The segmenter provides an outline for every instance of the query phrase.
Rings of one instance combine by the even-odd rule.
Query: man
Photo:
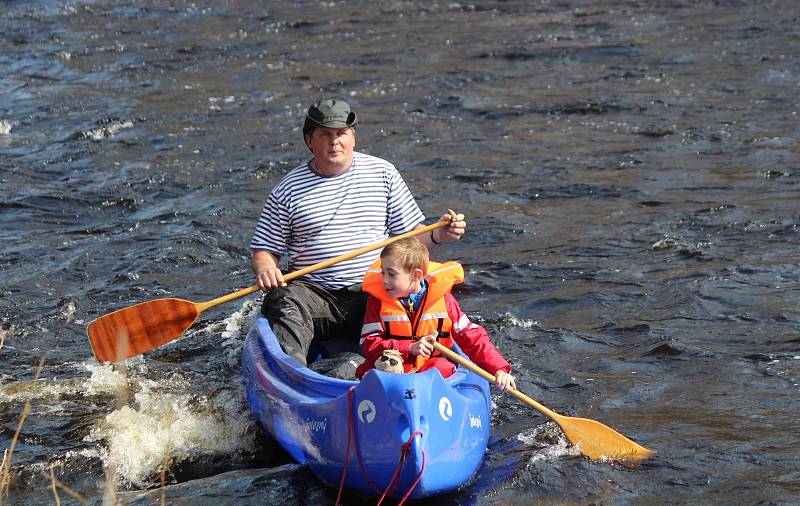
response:
[[[313,339],[324,341],[340,337],[348,339],[354,350],[358,343],[367,296],[360,284],[367,269],[379,256],[377,251],[315,271],[287,286],[279,266],[280,257],[288,256],[288,270],[295,271],[422,226],[424,217],[396,168],[385,160],[354,151],[357,116],[343,100],[325,99],[308,108],[303,129],[304,140],[313,155],[312,159],[289,172],[273,189],[264,206],[251,242],[252,266],[259,287],[266,292],[262,309],[285,352],[304,365]],[[420,238],[427,247],[460,239],[466,228],[465,216],[445,214],[442,218],[450,221],[449,227],[435,230]]]

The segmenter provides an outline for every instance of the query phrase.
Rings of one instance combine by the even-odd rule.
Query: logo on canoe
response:
[[[376,409],[374,404],[369,400],[363,400],[358,404],[357,410],[358,418],[364,423],[371,423],[374,421],[376,414]]]
[[[327,424],[326,420],[307,420],[305,425],[308,430],[312,432],[323,432],[326,430]]]
[[[442,397],[439,402],[439,411],[441,418],[445,421],[449,421],[452,416],[452,407],[451,403],[448,398]]]
[[[471,428],[482,428],[482,422],[480,417],[473,417],[470,413],[469,415]]]

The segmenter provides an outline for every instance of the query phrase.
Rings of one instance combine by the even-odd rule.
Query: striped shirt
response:
[[[424,220],[424,216],[398,171],[390,162],[354,151],[352,166],[344,173],[334,176],[324,176],[310,169],[307,163],[294,168],[274,187],[264,206],[250,244],[251,251],[265,250],[278,257],[288,256],[288,271],[295,271],[408,231]],[[360,283],[369,266],[378,258],[381,251],[377,250],[306,275],[305,279],[315,282],[328,289],[336,289]]]

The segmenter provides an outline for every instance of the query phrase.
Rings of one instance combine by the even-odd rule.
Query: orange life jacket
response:
[[[424,279],[429,283],[419,307],[412,313],[407,310],[398,299],[390,297],[383,286],[381,272],[381,262],[379,258],[367,271],[362,287],[363,290],[381,301],[380,318],[384,331],[384,339],[413,339],[431,334],[434,329],[438,332],[438,342],[447,348],[452,348],[451,331],[453,324],[448,315],[445,303],[445,295],[450,292],[453,286],[463,282],[464,276],[463,268],[459,263],[452,261],[444,263],[429,262],[428,272]],[[414,370],[419,370],[429,357],[418,356],[413,366]],[[413,364],[405,363],[404,368],[407,372],[411,370]]]

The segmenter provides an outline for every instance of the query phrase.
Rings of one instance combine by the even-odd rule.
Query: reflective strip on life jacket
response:
[[[419,309],[410,315],[406,308],[396,299],[389,297],[381,281],[380,259],[370,267],[365,277],[362,289],[381,300],[380,319],[386,339],[414,339],[418,337],[429,335],[434,331],[438,332],[437,342],[448,348],[452,348],[451,332],[455,326],[448,316],[445,301],[445,295],[450,292],[453,285],[463,281],[463,268],[456,262],[441,263],[429,262],[429,271],[426,279],[428,286]],[[428,357],[417,357],[415,366],[418,370]],[[410,364],[405,364],[408,369]]]

